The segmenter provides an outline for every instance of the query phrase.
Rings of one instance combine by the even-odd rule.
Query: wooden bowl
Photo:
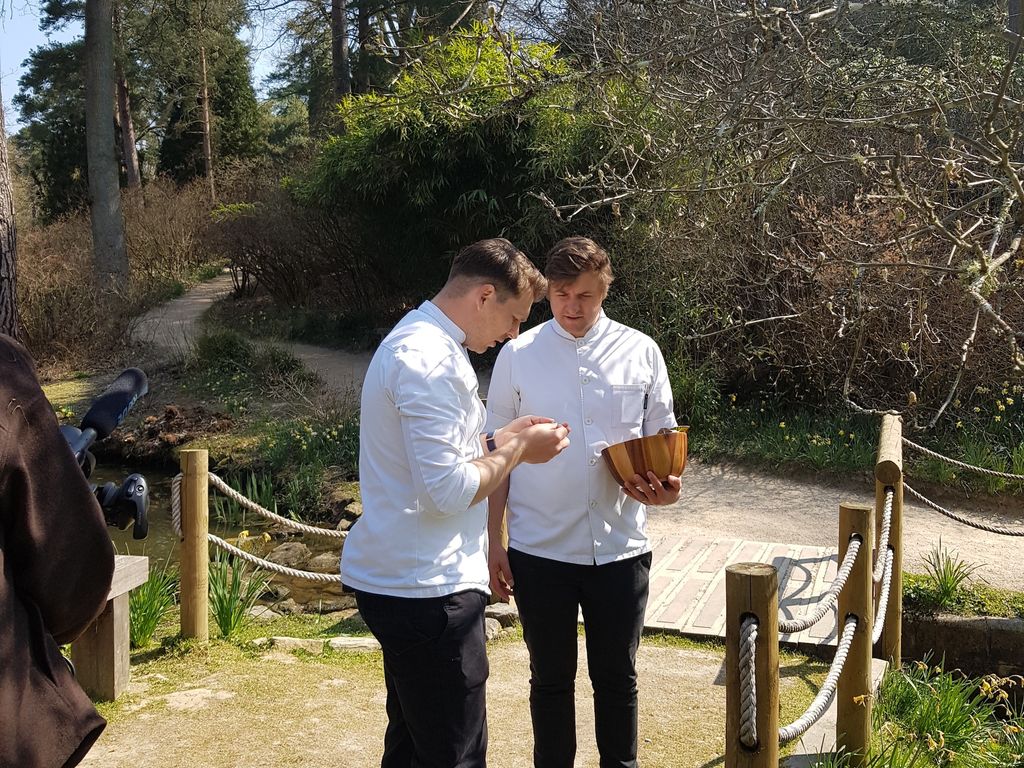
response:
[[[669,475],[680,476],[685,468],[688,445],[687,427],[683,426],[656,434],[611,445],[602,450],[602,455],[612,475],[620,486],[626,487],[626,479],[631,479],[636,474],[646,478],[648,471],[653,471],[663,483]]]

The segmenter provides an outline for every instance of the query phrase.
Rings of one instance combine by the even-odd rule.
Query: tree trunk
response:
[[[361,93],[367,93],[369,88],[370,41],[371,33],[371,14],[369,6],[369,0],[359,0],[358,9],[358,21],[359,65],[356,77],[356,92]]]
[[[211,202],[216,202],[215,182],[213,165],[212,136],[209,102],[208,77],[205,46],[200,45],[201,87],[203,146],[205,170],[208,182]]]
[[[332,67],[334,98],[336,103],[351,93],[347,8],[347,0],[332,0],[331,15]]]
[[[16,284],[16,226],[14,218],[13,193],[8,157],[6,131],[2,106],[0,106],[0,332],[16,338],[20,338],[20,327],[17,309]]]
[[[130,99],[126,79],[122,70],[118,66],[117,75],[117,97],[118,119],[121,130],[122,159],[126,174],[126,184],[129,189],[141,189],[141,177],[134,126],[130,108]]]
[[[119,292],[127,288],[129,271],[122,216],[113,110],[115,102],[112,8],[112,0],[85,0],[85,84],[87,161],[96,284],[102,292]]]
[[[121,155],[126,174],[126,184],[129,189],[141,189],[141,176],[139,163],[135,130],[131,112],[128,86],[122,61],[119,55],[115,60],[118,123],[121,130]],[[120,20],[117,16],[115,11],[115,21],[120,49]]]

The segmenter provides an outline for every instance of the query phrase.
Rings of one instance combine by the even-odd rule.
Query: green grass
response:
[[[952,600],[944,600],[935,587],[934,580],[926,574],[905,573],[903,588],[905,612],[931,615],[939,612],[943,612],[964,616],[987,616],[1024,619],[1024,593],[996,588],[983,583],[970,582],[960,588]]]
[[[235,328],[252,337],[289,341],[296,341],[321,346],[351,350],[372,350],[379,341],[379,332],[373,319],[368,316],[339,311],[328,308],[314,308],[277,306],[265,295],[257,295],[229,302],[220,302],[211,309],[204,321],[211,325]]]
[[[838,476],[871,471],[875,464],[880,418],[858,414],[839,408],[813,407],[805,403],[789,403],[774,399],[755,399],[745,403],[728,394],[714,409],[708,406],[706,392],[700,398],[701,419],[690,427],[690,448],[693,455],[707,461],[737,461],[774,470],[799,469]],[[954,428],[940,429],[923,436],[908,434],[911,439],[944,455],[978,467],[1017,474],[1024,473],[1024,438],[1021,434],[1020,397],[1004,396],[999,401],[1007,415],[996,432],[980,421],[958,420]],[[908,449],[904,450],[905,472],[911,480],[993,495],[1024,495],[1024,483],[967,471]]]
[[[739,406],[728,397],[717,420],[691,430],[691,446],[696,456],[709,461],[728,459],[774,468],[797,467],[813,470],[841,473],[866,471],[873,467],[877,448],[878,421],[854,414],[785,408],[775,403],[761,401]]]

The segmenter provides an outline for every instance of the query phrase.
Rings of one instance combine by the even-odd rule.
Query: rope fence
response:
[[[887,549],[885,553],[883,574],[881,590],[874,628],[872,636],[872,645],[877,644],[880,640],[884,631],[886,614],[890,597],[894,555],[892,549]]]
[[[847,755],[850,768],[866,768],[870,746],[873,691],[871,663],[876,647],[880,656],[897,666],[902,658],[903,500],[904,490],[930,508],[962,524],[1000,535],[1023,536],[1024,530],[983,523],[951,511],[930,500],[904,481],[903,448],[908,448],[967,471],[1024,483],[1024,475],[987,469],[949,458],[902,436],[902,418],[897,414],[883,415],[875,471],[875,500],[873,520],[868,507],[843,504],[840,508],[840,550],[843,558],[831,585],[821,597],[814,612],[805,618],[783,619],[778,614],[778,573],[771,565],[746,563],[726,567],[727,627],[727,731],[725,768],[779,768],[779,746],[804,735],[834,701],[837,709],[835,753]],[[802,632],[828,616],[837,605],[841,625],[836,650],[824,682],[806,711],[789,724],[778,728],[779,695],[778,654],[779,635]],[[766,738],[764,734],[777,732],[778,738]]]
[[[895,493],[894,488],[888,487],[885,490],[885,497],[883,507],[881,531],[877,551],[881,553],[888,551],[889,545],[889,539],[891,531],[892,511]],[[882,579],[886,558],[882,557],[878,557],[872,574],[874,583],[879,583]]]
[[[1024,482],[1024,475],[997,471],[969,464],[946,456],[918,444],[903,436],[902,440],[903,444],[908,446],[921,453],[944,462],[972,472],[988,476]]]
[[[207,472],[208,484],[246,508],[281,526],[305,533],[319,535],[329,538],[344,539],[348,532],[319,528],[288,519],[265,508],[241,494],[212,472]],[[265,570],[294,578],[325,584],[341,584],[341,573],[335,574],[311,572],[293,568],[267,560],[230,543],[214,534],[206,532],[207,541],[241,559]],[[182,527],[182,500],[181,487],[184,476],[183,472],[172,479],[171,490],[171,515],[173,528],[181,541],[185,538]]]
[[[835,693],[850,651],[858,624],[858,617],[849,615],[845,620],[842,636],[837,646],[836,652],[824,683],[805,713],[790,724],[780,729],[779,737],[780,743],[786,743],[802,735],[816,722],[822,717]]]
[[[873,692],[872,659],[876,645],[885,659],[901,659],[903,489],[900,417],[888,414],[883,423],[876,466],[876,495],[874,507],[860,504],[840,504],[839,535],[841,560],[834,579],[818,601],[813,613],[804,618],[784,619],[779,614],[778,571],[767,563],[739,563],[726,567],[727,633],[727,717],[726,768],[778,768],[780,746],[803,736],[836,703],[836,753],[849,755],[850,766],[864,767],[870,744]],[[832,613],[838,617],[836,650],[823,683],[808,708],[789,724],[779,726],[778,636],[807,630]]]
[[[753,748],[757,745],[756,711],[757,707],[755,665],[758,621],[753,617],[747,617],[742,624],[740,644],[740,681],[741,711],[740,740],[747,748]]]
[[[1000,535],[1011,536],[1024,536],[1024,529],[1012,529],[1001,526],[993,525],[973,520],[965,516],[947,509],[932,501],[906,483],[904,482],[904,488],[912,495],[928,507],[954,520],[970,527]]]
[[[815,613],[804,619],[780,620],[779,625],[779,634],[789,634],[803,631],[815,625],[828,614],[837,601],[840,593],[848,579],[860,550],[861,542],[860,538],[853,538],[850,542],[846,555],[840,568],[828,591],[824,594]]]

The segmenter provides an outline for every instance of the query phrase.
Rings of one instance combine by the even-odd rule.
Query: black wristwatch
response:
[[[497,450],[495,439],[495,433],[496,432],[492,431],[485,434],[485,442],[488,452],[493,452]]]

